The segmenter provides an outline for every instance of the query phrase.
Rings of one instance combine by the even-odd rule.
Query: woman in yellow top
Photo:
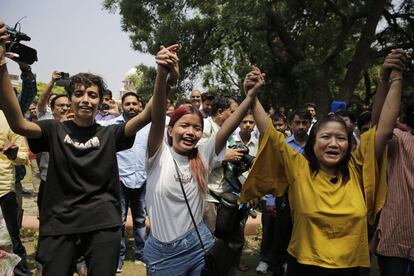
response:
[[[383,205],[385,198],[385,183],[383,183],[380,170],[384,149],[388,140],[392,136],[393,126],[399,113],[403,64],[406,55],[401,51],[399,59],[387,60],[392,70],[389,89],[377,128],[372,128],[362,136],[360,146],[351,153],[352,133],[346,126],[343,120],[334,115],[324,117],[313,126],[303,155],[296,152],[285,143],[283,134],[275,130],[258,100],[252,106],[255,120],[261,134],[261,140],[256,161],[243,187],[241,198],[242,202],[270,193],[280,197],[288,189],[293,222],[292,236],[288,249],[290,256],[288,263],[288,276],[307,275],[359,275],[359,267],[370,267],[370,261],[367,236],[367,219],[372,223],[377,212]],[[262,82],[263,74],[255,67],[245,78],[245,88],[247,92],[254,84]]]

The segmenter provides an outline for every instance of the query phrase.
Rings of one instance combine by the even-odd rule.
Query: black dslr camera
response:
[[[240,192],[242,184],[240,182],[238,178],[241,174],[250,169],[253,164],[255,157],[249,154],[249,148],[243,144],[237,144],[228,147],[234,149],[235,149],[243,153],[242,159],[235,161],[236,160],[229,161],[224,164],[224,178],[230,185],[235,192]]]
[[[6,43],[6,52],[12,52],[18,54],[18,56],[12,58],[14,61],[21,62],[28,64],[32,64],[39,59],[37,57],[37,52],[36,50],[25,45],[20,43],[22,41],[30,41],[31,39],[29,36],[19,30],[17,30],[17,26],[21,26],[18,22],[14,28],[7,26],[7,33],[10,37],[11,41]]]
[[[255,157],[249,154],[249,149],[246,145],[242,144],[236,144],[228,147],[234,149],[235,149],[242,153],[243,153],[243,155],[241,159],[237,161],[231,160],[233,161],[229,161],[233,164],[239,166],[240,172],[240,174],[248,170],[249,170],[253,163]]]

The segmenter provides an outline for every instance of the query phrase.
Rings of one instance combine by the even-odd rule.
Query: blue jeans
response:
[[[143,252],[145,241],[146,228],[145,223],[145,218],[146,214],[145,207],[145,201],[146,183],[144,183],[142,187],[137,189],[133,189],[126,187],[121,181],[121,199],[122,217],[122,221],[123,225],[121,230],[122,236],[121,242],[120,257],[120,261],[124,260],[126,253],[125,230],[125,225],[127,218],[128,211],[128,207],[130,207],[132,216],[133,226],[134,244],[133,248],[135,260],[143,260]]]
[[[193,228],[185,233],[185,234],[170,242],[162,242],[157,240],[150,234],[145,244],[144,253],[144,259],[147,266],[147,275],[154,276],[171,276],[190,275],[199,276],[204,266],[204,253],[195,229]],[[213,236],[204,223],[200,223],[198,227],[206,252],[213,246]]]

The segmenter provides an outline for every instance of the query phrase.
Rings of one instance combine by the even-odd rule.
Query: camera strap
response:
[[[175,165],[176,173],[177,173],[180,184],[181,189],[187,206],[189,212],[195,229],[201,245],[204,252],[205,255],[206,253],[205,248],[201,238],[201,236],[198,230],[197,224],[196,223],[192,212],[188,201],[187,196],[185,192],[181,178],[181,172],[175,159],[173,158],[174,163]]]

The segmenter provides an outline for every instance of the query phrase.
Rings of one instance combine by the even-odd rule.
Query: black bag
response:
[[[201,274],[203,276],[226,276],[231,268],[232,264],[236,262],[237,255],[233,254],[236,252],[230,248],[226,242],[220,239],[216,239],[213,246],[204,256],[205,264]]]
[[[215,235],[217,238],[224,239],[230,237],[240,220],[238,213],[239,211],[239,205],[237,204],[238,196],[233,193],[223,193],[220,199],[220,203],[217,212],[216,224],[215,231]]]
[[[178,166],[175,160],[174,161],[176,170],[179,180],[182,192],[191,217],[193,223],[200,242],[204,252],[204,258],[205,264],[203,269],[201,275],[206,276],[226,276],[231,266],[234,262],[233,258],[235,258],[234,251],[229,247],[227,243],[220,239],[216,239],[212,248],[207,252],[206,251],[203,243],[196,223],[190,207],[188,201],[181,179],[181,174],[179,170]]]

